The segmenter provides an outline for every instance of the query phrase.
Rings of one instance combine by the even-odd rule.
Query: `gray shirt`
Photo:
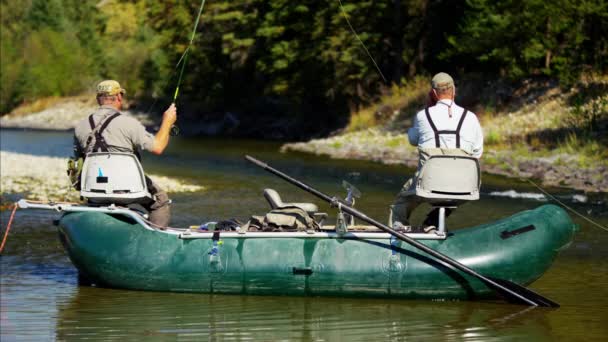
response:
[[[122,114],[112,120],[102,134],[108,146],[109,152],[127,152],[134,153],[140,150],[146,150],[151,151],[154,144],[154,135],[146,131],[145,127],[136,118]],[[74,151],[76,157],[82,157],[85,153],[87,142],[92,131],[88,117],[82,120],[76,125],[74,135]],[[118,111],[112,107],[108,106],[101,106],[92,114],[95,126],[99,127],[100,124]]]

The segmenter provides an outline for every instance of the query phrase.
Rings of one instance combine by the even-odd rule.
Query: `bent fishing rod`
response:
[[[559,304],[509,280],[483,276],[472,269],[457,261],[419,242],[414,239],[387,226],[369,217],[365,214],[351,207],[343,201],[325,194],[315,189],[310,186],[291,177],[246,154],[245,159],[269,172],[306,191],[329,203],[333,206],[337,206],[343,211],[365,222],[375,226],[387,233],[430,255],[448,265],[480,280],[487,286],[499,294],[509,302],[513,303],[539,307],[545,307],[558,308]]]
[[[202,12],[205,4],[205,0],[202,0],[199,9],[191,35],[189,43],[186,49],[177,64],[182,63],[176,87],[175,89],[172,103],[175,104],[178,96],[183,75],[188,59],[189,52],[194,40]],[[179,134],[179,128],[176,124],[171,127],[171,135],[175,136]]]

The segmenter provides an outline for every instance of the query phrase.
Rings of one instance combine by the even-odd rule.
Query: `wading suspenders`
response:
[[[91,136],[87,141],[87,146],[86,150],[90,152],[108,152],[108,146],[105,140],[102,135],[103,132],[107,127],[112,120],[120,115],[120,113],[116,112],[102,123],[99,129],[96,129],[95,123],[93,119],[93,113],[89,117],[89,123],[91,127],[92,132],[95,138],[95,142],[91,150],[88,148],[91,142]]]
[[[431,118],[428,107],[425,110],[426,117],[431,127],[434,132],[435,140],[435,144],[437,148],[440,148],[440,143],[439,134],[455,134],[456,138],[456,148],[460,148],[460,131],[462,126],[468,110],[465,109],[460,119],[456,130],[437,130],[435,125]]]

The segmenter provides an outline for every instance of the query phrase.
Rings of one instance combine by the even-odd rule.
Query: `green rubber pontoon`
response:
[[[445,300],[458,299],[491,299],[498,295],[482,282],[373,227],[349,227],[348,231],[333,230],[327,226],[318,231],[284,232],[220,231],[208,232],[190,229],[157,229],[152,227],[137,213],[128,209],[113,207],[92,208],[83,206],[55,205],[54,209],[65,212],[59,221],[59,236],[71,260],[81,275],[99,286],[138,290],[256,295],[332,296],[365,297],[416,298]],[[538,279],[549,268],[559,252],[569,245],[577,228],[563,209],[553,205],[543,205],[536,209],[521,212],[498,221],[442,234],[420,233],[408,236],[486,276],[505,279],[524,286]],[[22,207],[37,208],[35,204],[20,203]]]

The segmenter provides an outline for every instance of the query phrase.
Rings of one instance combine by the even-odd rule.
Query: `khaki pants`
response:
[[[422,202],[422,201],[419,197],[415,196],[415,187],[416,175],[412,178],[408,179],[399,192],[394,202],[390,207],[390,220],[389,224],[392,226],[394,222],[399,222],[404,225],[409,225],[409,219],[412,213]]]
[[[170,206],[171,202],[166,192],[162,189],[147,176],[145,177],[148,190],[155,200],[143,206],[149,213],[149,220],[156,225],[162,227],[167,227],[169,224],[171,216],[171,210]]]
[[[390,207],[390,214],[389,225],[393,226],[393,223],[398,221],[404,225],[410,225],[409,219],[410,219],[412,213],[424,200],[416,195],[416,188],[418,177],[423,165],[431,156],[440,155],[456,155],[471,156],[464,151],[460,149],[426,148],[427,149],[419,149],[419,165],[414,177],[408,179],[399,192],[394,202]],[[434,224],[433,219],[430,214],[424,224]],[[446,216],[449,215],[446,211]]]

